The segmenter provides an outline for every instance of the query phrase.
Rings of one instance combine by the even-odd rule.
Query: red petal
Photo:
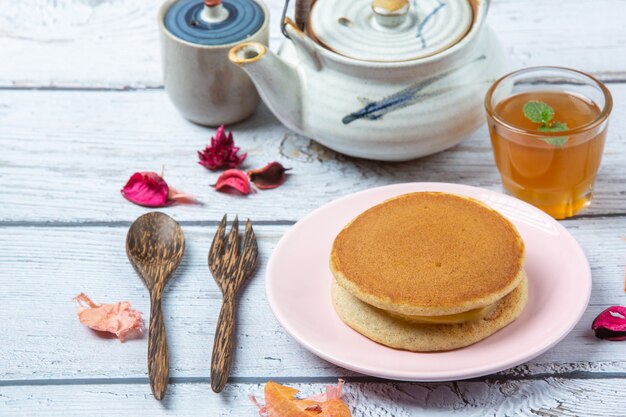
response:
[[[124,187],[121,191],[122,195],[129,201],[135,204],[153,208],[166,206],[172,204],[168,200],[169,187],[165,181],[155,172],[137,172],[132,175]]]
[[[129,201],[135,204],[147,207],[155,208],[168,206],[174,203],[198,204],[198,201],[193,196],[177,192],[175,189],[169,187],[163,178],[155,172],[137,172],[131,176],[127,183],[121,191],[122,195]]]
[[[287,178],[286,171],[290,170],[290,168],[285,168],[278,162],[273,162],[260,169],[248,171],[248,175],[257,188],[262,189],[270,189],[277,188],[285,182]]]
[[[323,410],[321,406],[319,405],[312,405],[304,408],[304,411],[310,411],[318,413],[318,414],[322,412]]]
[[[240,148],[236,147],[233,140],[232,131],[227,136],[225,132],[223,125],[218,128],[215,137],[211,137],[211,145],[206,147],[204,151],[198,151],[199,160],[199,164],[210,170],[216,170],[222,168],[237,168],[245,159],[248,154],[237,155]]]
[[[236,191],[244,195],[250,194],[250,182],[247,175],[242,171],[234,169],[230,169],[221,174],[218,178],[216,184],[212,185],[217,191],[221,191],[225,192],[231,190]]]
[[[596,337],[603,339],[614,341],[619,341],[626,340],[626,307],[618,306],[614,306],[608,308],[598,315],[592,324],[592,329],[594,330]]]

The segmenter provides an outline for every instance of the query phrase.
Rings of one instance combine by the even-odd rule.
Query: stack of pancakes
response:
[[[524,244],[515,227],[499,213],[470,198],[445,193],[419,192],[399,196],[371,208],[358,216],[341,231],[334,241],[330,261],[331,270],[335,278],[332,289],[333,305],[340,318],[351,327],[372,340],[391,347],[416,351],[437,351],[454,349],[470,345],[484,339],[515,320],[521,313],[527,302],[527,279],[524,269]]]

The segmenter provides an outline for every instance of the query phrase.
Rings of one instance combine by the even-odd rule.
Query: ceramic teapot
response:
[[[248,73],[256,86],[262,99],[281,122],[299,134],[309,137],[334,150],[352,156],[378,160],[397,161],[413,159],[438,152],[454,146],[478,128],[485,121],[483,101],[486,88],[507,71],[505,53],[494,34],[485,22],[490,0],[315,0],[297,0],[295,22],[285,16],[288,4],[287,0],[283,20],[283,34],[288,38],[277,55],[258,42],[240,43],[229,51],[229,59]]]

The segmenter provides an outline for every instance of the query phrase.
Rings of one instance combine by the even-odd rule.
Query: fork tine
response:
[[[257,250],[257,243],[255,233],[253,229],[251,221],[248,219],[246,223],[243,242],[242,246],[244,252],[244,256],[246,255],[246,251]]]
[[[236,264],[236,260],[239,254],[239,243],[238,220],[238,216],[236,215],[233,221],[231,230],[227,238],[225,250],[223,258],[223,262],[228,271],[234,270]]]
[[[250,269],[255,269],[258,261],[258,246],[256,236],[252,226],[251,222],[248,218],[246,225],[246,235],[248,238],[248,242],[249,242],[246,246],[249,253],[249,257],[251,258],[250,265]]]
[[[218,226],[217,230],[214,236],[210,250],[208,259],[209,265],[216,265],[221,257],[223,251],[224,245],[225,230],[227,221],[227,214],[225,214],[222,219]]]
[[[252,271],[256,268],[258,260],[258,247],[256,237],[250,220],[248,219],[246,223],[242,246],[242,254],[239,258],[238,263],[239,270],[243,272],[237,277],[239,282],[241,281],[251,274]]]

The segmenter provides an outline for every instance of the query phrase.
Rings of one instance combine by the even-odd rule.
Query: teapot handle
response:
[[[312,0],[296,0],[295,7],[295,22],[297,27],[302,31],[304,31],[307,25],[309,17],[310,10],[312,5]],[[281,22],[281,30],[284,36],[289,37],[288,33],[285,29],[287,13],[289,5],[290,0],[285,0],[285,5],[283,11]]]

